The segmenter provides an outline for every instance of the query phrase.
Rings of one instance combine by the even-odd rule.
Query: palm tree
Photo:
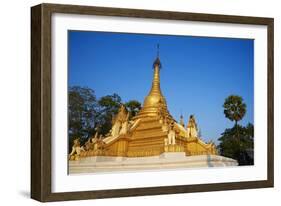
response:
[[[243,98],[239,96],[235,95],[230,95],[230,96],[226,98],[223,107],[224,107],[224,111],[225,117],[231,120],[231,121],[235,121],[235,126],[237,126],[237,122],[241,120],[244,116],[246,112],[246,105],[243,101]]]

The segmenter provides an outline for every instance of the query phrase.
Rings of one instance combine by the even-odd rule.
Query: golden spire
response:
[[[154,71],[152,85],[150,91],[148,95],[145,99],[143,107],[153,107],[157,108],[160,106],[165,106],[166,108],[166,101],[163,95],[162,94],[160,87],[160,70],[162,65],[161,64],[159,56],[159,43],[157,46],[157,56],[153,64]],[[161,105],[162,104],[164,105]]]
[[[165,97],[163,95],[160,88],[160,70],[162,65],[161,64],[159,56],[159,45],[157,45],[157,56],[153,64],[154,71],[152,85],[149,93],[146,97],[144,101],[143,106],[140,112],[139,113],[138,117],[147,115],[150,116],[154,116],[159,115],[159,112],[164,113],[164,115],[168,114],[168,116],[170,116],[168,113]]]
[[[151,89],[149,93],[149,95],[154,95],[152,94],[159,95],[163,96],[160,88],[160,73],[161,63],[158,55],[157,57],[153,64],[154,70],[153,80]],[[158,54],[159,56],[159,53]]]

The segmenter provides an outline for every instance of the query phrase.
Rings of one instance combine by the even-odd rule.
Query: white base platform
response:
[[[125,157],[114,157],[102,156],[88,157],[82,158],[77,161],[69,161],[69,174],[88,173],[104,172],[123,171],[133,171],[157,169],[164,169],[187,168],[197,168],[212,167],[216,167],[237,166],[238,164],[236,160],[216,155],[207,155],[189,156],[185,156],[185,153],[181,152],[166,152],[159,155],[161,156],[142,157],[129,158]]]

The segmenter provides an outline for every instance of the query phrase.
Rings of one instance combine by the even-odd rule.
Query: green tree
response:
[[[235,159],[238,161],[239,165],[253,165],[254,163],[254,157],[253,153],[254,147],[254,127],[250,122],[246,127],[240,126],[242,125],[237,125],[230,129],[226,129],[222,135],[219,139],[220,143],[218,147],[219,150],[222,155],[228,157]],[[237,138],[237,134],[239,134],[239,138]]]
[[[112,126],[112,120],[113,116],[117,114],[121,104],[121,98],[118,94],[114,93],[113,95],[107,95],[103,97],[100,98],[98,102],[99,108],[98,127],[98,132],[103,135],[106,135],[110,130]]]
[[[237,125],[237,122],[241,120],[244,116],[246,112],[246,105],[243,101],[243,98],[239,96],[235,95],[230,95],[230,96],[226,98],[223,107],[224,107],[224,111],[225,117],[231,120],[231,121],[235,121],[235,125]]]
[[[136,116],[136,114],[140,111],[141,107],[141,103],[136,100],[131,100],[129,101],[124,104],[126,108],[130,113],[130,118]]]
[[[69,87],[68,96],[68,122],[69,144],[70,149],[74,138],[80,138],[81,142],[84,142],[86,139],[94,134],[94,129],[97,123],[97,103],[95,94],[93,90],[89,88],[85,87],[75,86],[71,86],[73,87]]]
[[[235,122],[234,128],[229,128],[224,131],[219,139],[220,143],[218,146],[219,152],[220,150],[221,155],[235,159],[238,161],[239,165],[252,165],[254,161],[253,153],[254,139],[254,126],[250,123],[245,127],[238,125],[238,121],[242,120],[246,112],[246,105],[243,101],[242,97],[235,95],[231,95],[226,98],[223,105],[225,117]]]
[[[69,121],[68,125],[69,141],[69,149],[71,149],[74,138],[79,138],[82,145],[88,138],[92,136],[97,132],[104,136],[109,132],[112,127],[112,119],[118,112],[121,105],[121,97],[117,94],[108,95],[104,96],[97,100],[95,95],[94,90],[86,87],[75,86],[69,87],[68,96],[68,117]],[[140,111],[141,105],[138,101],[134,100],[130,100],[125,105],[128,110],[133,117]]]

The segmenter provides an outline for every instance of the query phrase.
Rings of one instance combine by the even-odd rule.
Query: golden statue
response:
[[[69,160],[79,160],[79,158],[82,150],[83,152],[84,150],[84,148],[80,146],[80,142],[78,137],[77,139],[74,139],[71,153],[69,155]]]
[[[190,116],[187,126],[187,133],[188,137],[198,137],[198,130],[194,115],[190,115]]]
[[[129,118],[129,114],[124,105],[121,105],[117,115],[112,119],[112,128],[109,134],[102,139],[92,141],[92,143],[97,142],[97,147],[91,147],[91,152],[86,153],[82,156],[96,155],[111,156],[138,157],[159,155],[165,152],[184,152],[187,156],[190,155],[217,154],[215,145],[212,143],[206,143],[198,137],[198,128],[194,117],[192,114],[185,129],[182,115],[179,123],[172,117],[168,110],[166,100],[161,91],[160,86],[160,75],[161,63],[158,55],[153,64],[154,71],[151,89],[144,101],[143,106],[137,115],[130,119]]]
[[[175,145],[176,143],[176,138],[175,140],[176,134],[176,133],[174,129],[174,125],[175,124],[171,123],[168,134],[168,145],[172,145],[170,144]]]
[[[112,125],[113,125],[111,131],[111,136],[116,137],[122,132],[123,134],[126,130],[128,122],[129,114],[126,109],[124,105],[122,104],[117,115],[114,118],[113,116]]]

